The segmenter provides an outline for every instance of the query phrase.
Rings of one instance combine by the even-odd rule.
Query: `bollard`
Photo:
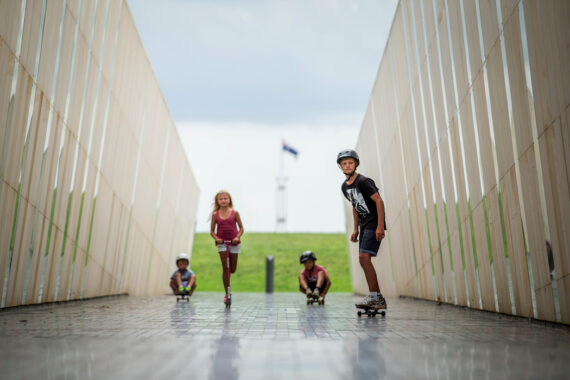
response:
[[[266,293],[273,293],[274,265],[274,257],[272,256],[266,256]]]

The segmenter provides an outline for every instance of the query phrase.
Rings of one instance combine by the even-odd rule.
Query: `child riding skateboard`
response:
[[[196,277],[194,273],[188,268],[189,264],[189,256],[185,253],[180,253],[176,259],[176,265],[178,268],[172,275],[170,279],[170,286],[172,290],[175,295],[186,296],[191,296],[196,288]]]
[[[373,180],[355,171],[360,163],[357,152],[353,150],[342,150],[337,157],[337,163],[347,179],[342,183],[342,191],[344,195],[351,203],[353,207],[353,232],[350,238],[351,242],[359,242],[359,261],[364,273],[370,294],[354,306],[358,308],[368,308],[374,310],[387,309],[387,304],[381,293],[376,272],[371,259],[377,255],[381,242],[385,235],[384,203]],[[360,241],[357,239],[360,234]]]
[[[300,263],[304,265],[304,269],[299,276],[299,288],[302,293],[306,294],[307,298],[307,304],[311,304],[316,301],[319,305],[324,304],[326,295],[331,284],[331,281],[325,268],[315,263],[317,259],[315,255],[312,251],[304,251],[300,257]]]

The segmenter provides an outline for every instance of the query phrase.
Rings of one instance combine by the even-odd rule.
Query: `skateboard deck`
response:
[[[370,317],[377,315],[375,314],[380,314],[384,317],[386,313],[385,309],[379,309],[367,306],[357,306],[356,308],[361,310],[357,310],[357,314],[359,317],[363,314],[365,314]]]
[[[190,296],[188,292],[184,292],[180,294],[177,294],[176,297],[177,303],[181,301],[186,300],[188,303],[190,299]]]

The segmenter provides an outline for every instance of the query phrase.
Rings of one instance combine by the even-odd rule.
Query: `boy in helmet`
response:
[[[176,265],[178,268],[172,275],[170,279],[170,286],[172,290],[175,295],[183,294],[192,295],[196,286],[196,277],[194,273],[188,268],[189,264],[189,256],[185,253],[180,253],[176,259]]]
[[[307,299],[317,298],[320,305],[324,303],[324,299],[329,288],[330,288],[331,282],[327,272],[324,267],[315,264],[316,258],[315,254],[311,251],[304,251],[300,257],[300,263],[304,265],[304,270],[302,270],[299,276],[299,288],[302,293],[306,294]]]
[[[356,172],[359,162],[358,154],[353,150],[342,150],[337,157],[337,162],[346,177],[342,185],[342,191],[344,195],[351,203],[353,207],[353,232],[350,238],[351,242],[357,242],[360,233],[359,252],[359,262],[364,272],[370,294],[355,306],[360,307],[371,307],[377,309],[386,309],[386,302],[380,291],[377,275],[371,259],[377,255],[381,241],[385,235],[384,203],[373,180]]]

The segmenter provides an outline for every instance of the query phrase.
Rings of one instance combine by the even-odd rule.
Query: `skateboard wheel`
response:
[[[383,316],[387,315],[386,314],[385,311],[382,311],[381,314]]]
[[[359,317],[363,314],[362,313],[361,311],[358,311],[357,314]]]

